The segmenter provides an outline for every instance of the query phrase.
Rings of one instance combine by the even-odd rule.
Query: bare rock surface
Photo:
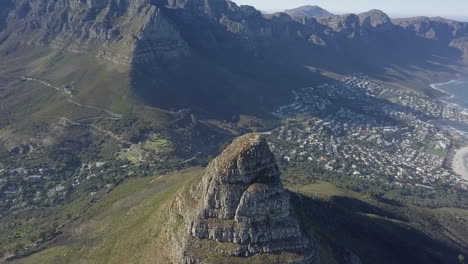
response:
[[[297,259],[289,263],[310,263],[313,252],[313,245],[304,235],[292,206],[289,194],[282,184],[278,167],[266,141],[258,134],[249,134],[235,140],[222,154],[211,162],[196,188],[201,194],[199,205],[189,224],[189,236],[192,241],[210,241],[222,244],[229,244],[231,249],[221,252],[227,255],[239,257],[250,257],[260,254],[273,253],[292,252],[304,255],[303,259]]]

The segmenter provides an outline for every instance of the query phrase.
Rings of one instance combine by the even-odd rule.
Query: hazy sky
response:
[[[357,13],[374,9],[380,9],[392,15],[413,15],[442,16],[463,17],[468,18],[468,0],[232,0],[239,4],[246,4],[254,6],[258,9],[268,11],[278,11],[305,5],[318,5],[332,12],[341,13]]]

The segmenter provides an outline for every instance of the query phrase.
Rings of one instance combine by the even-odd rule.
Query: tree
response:
[[[465,259],[463,255],[460,254],[458,257],[459,260],[461,264],[464,264],[465,263]]]
[[[67,183],[65,187],[65,195],[66,199],[70,198],[71,194],[74,192],[74,188],[72,184],[71,183]]]

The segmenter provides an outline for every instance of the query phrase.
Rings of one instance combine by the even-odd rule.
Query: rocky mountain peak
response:
[[[374,9],[364,13],[360,14],[359,17],[363,28],[374,28],[382,30],[391,30],[394,26],[389,16],[385,13],[383,11]]]
[[[434,18],[424,17],[414,17],[412,18],[406,18],[394,19],[393,23],[404,28],[405,29],[414,32],[419,36],[429,39],[436,40],[440,40],[446,43],[451,41],[454,37],[463,38],[468,38],[468,23],[464,22],[459,22],[438,17]]]
[[[279,173],[277,169],[273,155],[269,149],[268,145],[264,139],[260,136],[255,134],[249,134],[236,140],[217,158],[209,165],[209,171],[214,172],[214,177],[224,183],[233,183],[240,182],[244,183],[261,182],[280,182]],[[260,173],[255,173],[255,170],[258,170],[262,168],[266,169]]]
[[[222,154],[211,162],[199,185],[203,195],[195,218],[191,224],[190,235],[194,239],[215,241],[219,243],[227,243],[236,245],[228,254],[235,256],[252,256],[257,254],[292,251],[297,252],[310,252],[311,244],[302,232],[291,203],[289,194],[282,184],[278,167],[266,141],[258,134],[249,134],[235,140]]]
[[[293,17],[324,17],[333,15],[333,14],[322,8],[318,6],[317,6],[305,5],[307,6],[303,6],[293,9],[283,11]]]
[[[338,36],[345,36],[349,38],[364,37],[372,35],[376,33],[383,33],[388,32],[395,31],[396,27],[392,22],[389,16],[383,12],[379,10],[371,10],[369,11],[358,15],[354,14],[347,14],[343,15],[329,16],[317,18],[318,22],[332,29],[333,31],[338,33]]]

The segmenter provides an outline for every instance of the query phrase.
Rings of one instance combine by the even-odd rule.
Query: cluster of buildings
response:
[[[281,107],[275,114],[290,121],[285,125],[272,133],[271,147],[278,157],[286,162],[305,162],[333,171],[364,179],[383,181],[388,183],[429,189],[438,186],[462,186],[462,180],[451,171],[448,156],[452,146],[451,136],[426,121],[434,119],[467,120],[462,109],[436,101],[430,100],[408,91],[388,89],[361,76],[347,78],[343,81],[299,90],[295,92],[295,99],[292,104]]]
[[[87,182],[98,176],[106,173],[109,170],[104,168],[105,162],[96,162],[96,163],[84,165],[79,171],[60,170],[49,168],[25,168],[21,167],[12,169],[0,169],[0,212],[6,213],[9,211],[19,209],[33,205],[45,206],[54,204],[65,197],[70,188],[74,188],[82,183]]]
[[[41,168],[27,169],[29,168],[18,167],[20,168],[8,169],[0,169],[0,209],[4,209],[3,212],[20,208],[25,206],[31,203],[36,202],[55,191],[58,186],[45,185],[52,180],[55,171],[51,169]]]
[[[437,118],[461,121],[468,121],[468,114],[465,109],[463,109],[457,106],[416,94],[415,92],[406,90],[387,88],[379,84],[367,80],[365,76],[355,76],[346,78],[343,82],[344,85],[366,91],[367,95],[388,100],[396,106],[402,106],[406,108],[406,110],[423,119],[429,118]],[[405,110],[403,107],[401,110]]]

